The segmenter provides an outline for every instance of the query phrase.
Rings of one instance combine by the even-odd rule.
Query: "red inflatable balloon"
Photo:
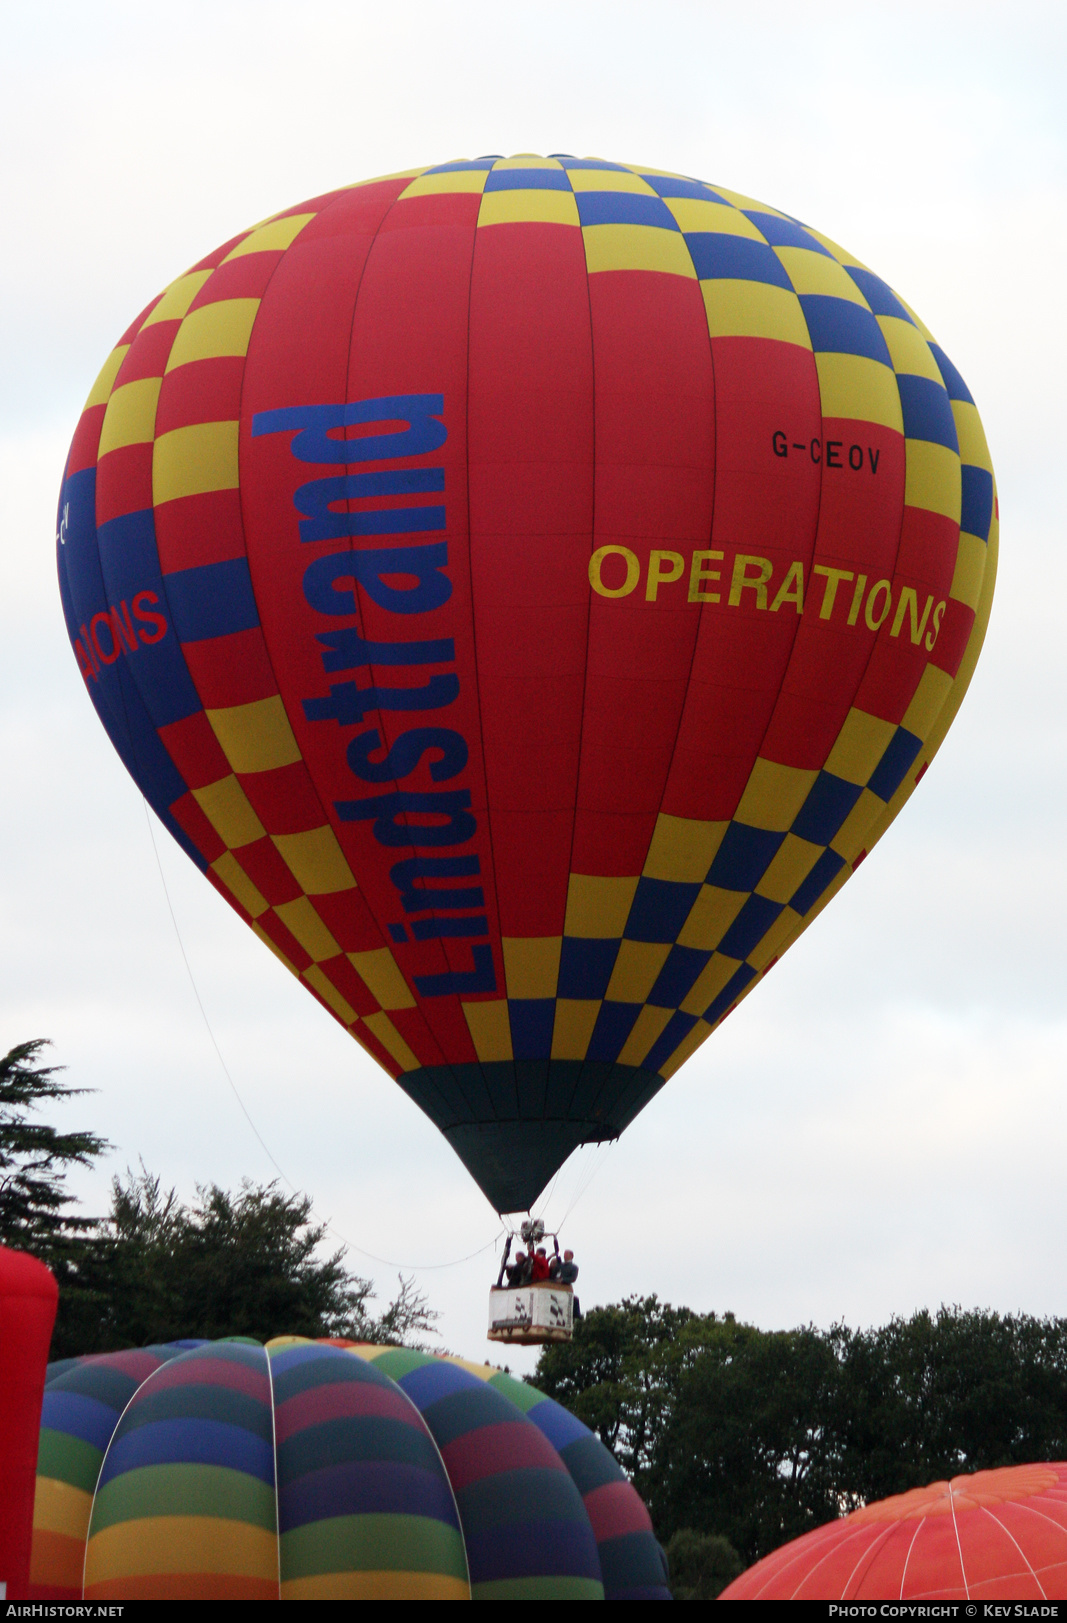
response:
[[[44,1265],[29,1255],[0,1246],[0,1598],[25,1599],[29,1575],[39,1430],[48,1351],[58,1300],[58,1290],[54,1277]]]
[[[964,1475],[871,1504],[786,1545],[750,1568],[723,1592],[719,1599],[871,1601],[1041,1601],[1067,1598],[1067,1462],[1016,1466]]]
[[[449,163],[312,198],[228,242],[180,277],[128,328],[91,393],[69,455],[56,538],[69,638],[95,706],[130,771],[174,837],[265,942],[433,1119],[499,1210],[527,1208],[572,1148],[616,1137],[844,885],[921,779],[963,697],[985,632],[998,539],[993,471],[974,401],[958,371],[899,296],[845,250],[775,208],[683,176],[593,159],[520,157]]]

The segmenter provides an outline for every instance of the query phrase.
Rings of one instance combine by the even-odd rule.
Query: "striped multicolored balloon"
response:
[[[398,1349],[285,1337],[263,1346],[246,1340],[176,1344],[53,1365],[45,1397],[35,1512],[32,1582],[34,1599],[668,1599],[664,1564],[646,1510],[610,1454],[583,1425],[542,1394],[489,1366]]]

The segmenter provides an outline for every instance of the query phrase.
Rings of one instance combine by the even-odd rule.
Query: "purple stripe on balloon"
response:
[[[280,1533],[335,1516],[358,1514],[407,1514],[435,1518],[457,1528],[459,1524],[451,1491],[443,1474],[438,1476],[412,1465],[370,1460],[345,1462],[312,1473],[288,1485],[279,1485],[278,1500]]]

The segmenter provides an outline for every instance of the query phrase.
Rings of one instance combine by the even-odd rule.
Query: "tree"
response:
[[[236,1195],[215,1185],[198,1186],[196,1202],[189,1208],[144,1169],[113,1181],[110,1215],[81,1253],[74,1289],[62,1294],[52,1357],[196,1337],[246,1335],[262,1342],[281,1334],[412,1344],[414,1339],[433,1333],[436,1316],[421,1293],[401,1277],[397,1295],[380,1316],[371,1313],[372,1285],[344,1268],[344,1247],[322,1258],[319,1254],[327,1226],[312,1222],[310,1198],[245,1181]]]
[[[743,1561],[727,1539],[694,1531],[690,1528],[681,1528],[672,1535],[666,1549],[672,1596],[676,1600],[715,1600],[724,1588],[742,1573]]]
[[[93,1223],[76,1217],[68,1210],[76,1201],[65,1190],[65,1176],[72,1165],[91,1166],[95,1158],[110,1147],[105,1140],[90,1132],[64,1132],[30,1118],[45,1102],[79,1096],[89,1090],[71,1088],[59,1079],[61,1067],[40,1065],[37,1058],[49,1044],[47,1039],[36,1039],[17,1045],[0,1060],[0,1243],[33,1252],[49,1263],[62,1262],[66,1254],[65,1241],[85,1233]]]

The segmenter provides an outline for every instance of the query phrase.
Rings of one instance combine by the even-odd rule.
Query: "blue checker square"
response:
[[[785,838],[783,833],[758,829],[734,821],[728,828],[707,875],[707,883],[722,888],[740,891],[752,891],[763,875]]]
[[[744,962],[723,989],[705,1011],[703,1017],[706,1022],[713,1024],[725,1013],[755,977],[758,971]]]
[[[530,169],[492,170],[484,188],[486,193],[501,191],[537,189],[556,190],[570,193],[571,187],[567,176],[561,169]]]
[[[805,916],[845,864],[843,859],[836,852],[828,849],[822,854],[809,874],[791,899],[790,905],[800,916]]]
[[[563,937],[557,992],[557,997],[583,999],[599,999],[605,996],[617,956],[619,940]]]
[[[425,174],[438,174],[469,171],[484,171],[491,170],[496,160],[503,155],[488,155],[474,160],[460,160],[448,162],[428,169]]]
[[[164,577],[166,594],[179,640],[185,644],[255,628],[260,622],[246,557],[234,559],[175,572]]]
[[[875,315],[895,317],[902,319],[913,325],[912,319],[904,306],[884,281],[872,272],[857,266],[846,266],[847,273],[860,290]]]
[[[697,1017],[678,1011],[673,1016],[642,1062],[644,1070],[656,1071],[666,1061],[695,1025]]]
[[[642,175],[641,178],[663,198],[683,198],[723,203],[727,201],[708,186],[699,181],[677,177],[650,175]]]
[[[660,1007],[677,1008],[689,993],[697,979],[712,956],[712,952],[682,946],[676,944],[671,951],[647,999],[649,1003]]]
[[[897,373],[897,383],[901,401],[905,437],[939,444],[958,454],[959,446],[955,423],[948,394],[941,384],[919,375]]]
[[[546,1059],[550,1056],[555,1012],[555,999],[509,999],[508,1003],[514,1060],[533,1060]]]
[[[929,346],[941,373],[950,399],[974,404],[973,398],[961,375],[940,346],[931,342]]]
[[[604,224],[622,224],[651,226],[677,232],[680,228],[672,213],[659,198],[641,194],[611,191],[600,192],[586,191],[576,193],[580,222],[583,227]]]
[[[631,173],[625,165],[605,160],[562,154],[548,154],[559,161],[567,171],[574,170],[606,171],[620,173]]]
[[[783,910],[783,905],[758,895],[752,895],[748,899],[719,945],[719,952],[726,956],[743,959],[754,949]]]
[[[993,509],[993,479],[990,472],[973,464],[964,464],[961,469],[962,485],[962,495],[960,529],[988,542]]]
[[[614,1063],[627,1040],[639,1015],[642,1004],[606,1001],[601,1006],[587,1051],[587,1059],[595,1062]]]
[[[746,216],[773,247],[797,247],[813,251],[828,257],[833,257],[824,246],[797,222],[757,210],[743,210]]]
[[[815,352],[853,354],[891,365],[890,355],[883,336],[875,318],[868,309],[849,300],[821,294],[806,294],[799,297]]]
[[[868,787],[886,802],[890,800],[903,780],[908,770],[922,747],[922,741],[902,727],[898,727],[868,783]]]
[[[821,771],[792,826],[791,832],[813,844],[828,845],[844,822],[861,794],[860,788],[825,771]]]
[[[696,232],[684,234],[698,278],[702,280],[731,279],[753,281],[777,286],[792,291],[792,285],[778,257],[770,247],[751,239],[726,233]]]
[[[683,927],[701,886],[696,884],[659,880],[642,877],[639,881],[625,929],[626,939],[650,942],[674,942]]]

